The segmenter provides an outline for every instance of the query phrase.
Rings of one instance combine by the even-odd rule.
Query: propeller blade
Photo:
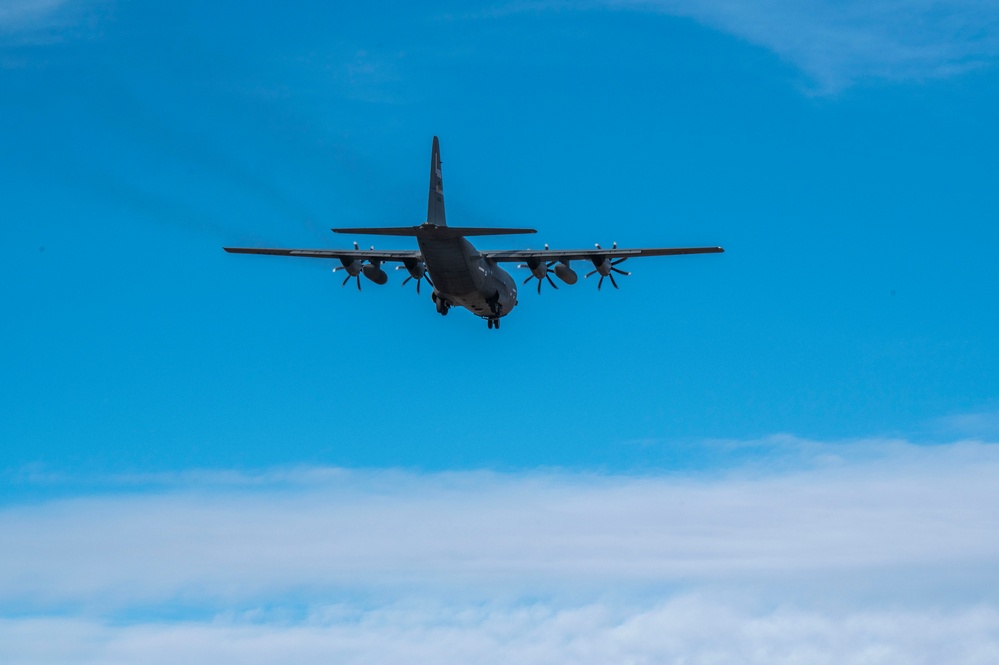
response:
[[[584,276],[584,278],[587,278],[592,275],[598,272],[598,270],[595,270],[591,271]]]
[[[611,262],[611,265],[616,265],[622,263],[627,260],[628,257],[625,257],[618,259]]]
[[[430,277],[429,273],[425,273],[423,277],[424,277],[429,284],[433,287],[434,285]]]
[[[530,274],[524,281],[523,279],[522,285],[526,285],[530,280],[533,276],[533,274]]]
[[[602,283],[604,279],[604,277],[602,274],[598,282],[598,291],[601,289]]]
[[[342,287],[344,287],[351,277],[349,274],[345,277],[345,278],[342,283]]]
[[[619,288],[613,276],[613,274],[608,274],[608,276],[611,282],[615,289]]]
[[[433,286],[428,275],[425,272],[424,275],[418,278],[415,277],[411,274],[405,278],[401,284],[401,286],[405,286],[408,282],[415,279],[416,289],[417,294],[420,294],[421,290],[421,283],[424,278]]]
[[[540,296],[541,290],[542,280],[538,278],[537,292]]]
[[[612,267],[611,270],[618,273],[626,276],[631,275],[631,273],[626,271],[621,270],[617,268]]]
[[[359,291],[361,291],[361,287],[360,276],[359,273],[356,277],[357,287]]]
[[[558,287],[549,274],[545,274],[548,281],[555,290],[558,290]],[[539,283],[540,285],[540,280]]]

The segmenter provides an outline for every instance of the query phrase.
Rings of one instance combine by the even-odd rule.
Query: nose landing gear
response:
[[[487,322],[489,329],[499,329],[500,325],[500,316],[502,312],[502,306],[499,301],[499,293],[497,292],[493,297],[487,300],[492,316],[487,319]]]

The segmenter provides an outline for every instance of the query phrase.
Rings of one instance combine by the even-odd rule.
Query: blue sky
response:
[[[871,637],[875,646],[901,648],[899,635],[925,634],[935,649],[957,640],[996,650],[998,602],[956,571],[994,567],[999,555],[988,476],[999,431],[999,263],[995,260],[999,139],[999,7],[993,3],[718,1],[301,4],[10,0],[0,5],[0,143],[4,343],[0,352],[0,510],[9,574],[0,580],[0,633],[9,637],[60,627],[95,645],[103,662],[144,658],[153,643],[240,645],[251,639],[302,646],[300,659],[387,660],[420,642],[426,660],[440,663],[448,629],[468,637],[466,657],[559,659],[538,645],[577,644],[580,655],[695,659],[709,647],[689,636],[662,644],[649,637],[680,616],[725,615],[748,641],[731,647],[791,654],[767,625],[825,626],[800,642],[845,662],[866,653],[850,622],[874,615],[897,628]],[[221,245],[348,246],[329,226],[410,225],[423,221],[430,140],[440,135],[451,224],[537,227],[538,236],[482,239],[481,247],[723,245],[725,255],[632,260],[617,292],[586,281],[537,295],[529,284],[499,334],[463,311],[443,319],[395,273],[386,287],[342,288],[326,262],[225,255]],[[695,552],[718,565],[686,569],[688,553],[662,544],[690,526],[662,506],[697,504],[707,533]],[[908,525],[878,559],[860,555],[887,523],[856,518],[873,504],[888,523]],[[634,533],[660,534],[609,552],[600,544],[635,512]],[[344,571],[382,550],[360,534],[367,515],[390,551],[416,552]],[[571,516],[607,498],[607,513],[548,524],[552,494]],[[346,644],[349,622],[384,626],[390,639]],[[65,661],[66,654],[33,652],[28,638],[4,654],[7,661]],[[827,602],[831,589],[779,571],[789,568],[840,581],[841,605]],[[546,617],[535,651],[518,637],[523,616]],[[255,557],[256,547],[287,522],[285,550]],[[356,536],[337,549],[307,534],[341,527]],[[823,533],[848,533],[839,557],[824,556]],[[794,497],[801,512],[784,512],[765,502],[772,491]],[[110,567],[87,584],[56,583],[56,571],[86,579],[101,560]],[[544,541],[553,528],[561,547],[525,547],[521,561],[505,546]],[[133,504],[162,517],[163,533],[149,534]],[[602,652],[583,638],[604,629],[619,651]],[[882,574],[885,568],[925,572],[924,586]],[[783,554],[760,565],[756,541],[775,543]],[[903,535],[919,531],[953,544],[937,550]],[[960,527],[955,535],[934,519],[942,504]],[[937,634],[920,630],[926,617],[946,615]],[[22,557],[54,548],[90,555]],[[913,499],[898,504],[871,477]],[[375,247],[409,249],[406,238],[387,238]],[[305,563],[297,552],[313,548],[330,556]],[[567,550],[593,553],[584,563],[559,557]],[[450,519],[462,538],[439,538]],[[413,505],[405,527],[393,515]],[[865,590],[881,579],[878,603]],[[493,562],[465,569],[451,560]]]

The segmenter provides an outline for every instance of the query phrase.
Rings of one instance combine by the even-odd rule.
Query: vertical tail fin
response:
[[[436,226],[446,226],[440,154],[438,137],[434,135],[432,147],[427,223]]]

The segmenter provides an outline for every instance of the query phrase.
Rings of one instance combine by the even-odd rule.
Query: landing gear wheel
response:
[[[494,321],[492,318],[488,318],[490,319],[487,319],[487,325],[489,329],[493,329],[494,325]]]
[[[487,319],[487,324],[489,329],[499,329],[500,325],[500,319],[497,317],[492,317]]]

